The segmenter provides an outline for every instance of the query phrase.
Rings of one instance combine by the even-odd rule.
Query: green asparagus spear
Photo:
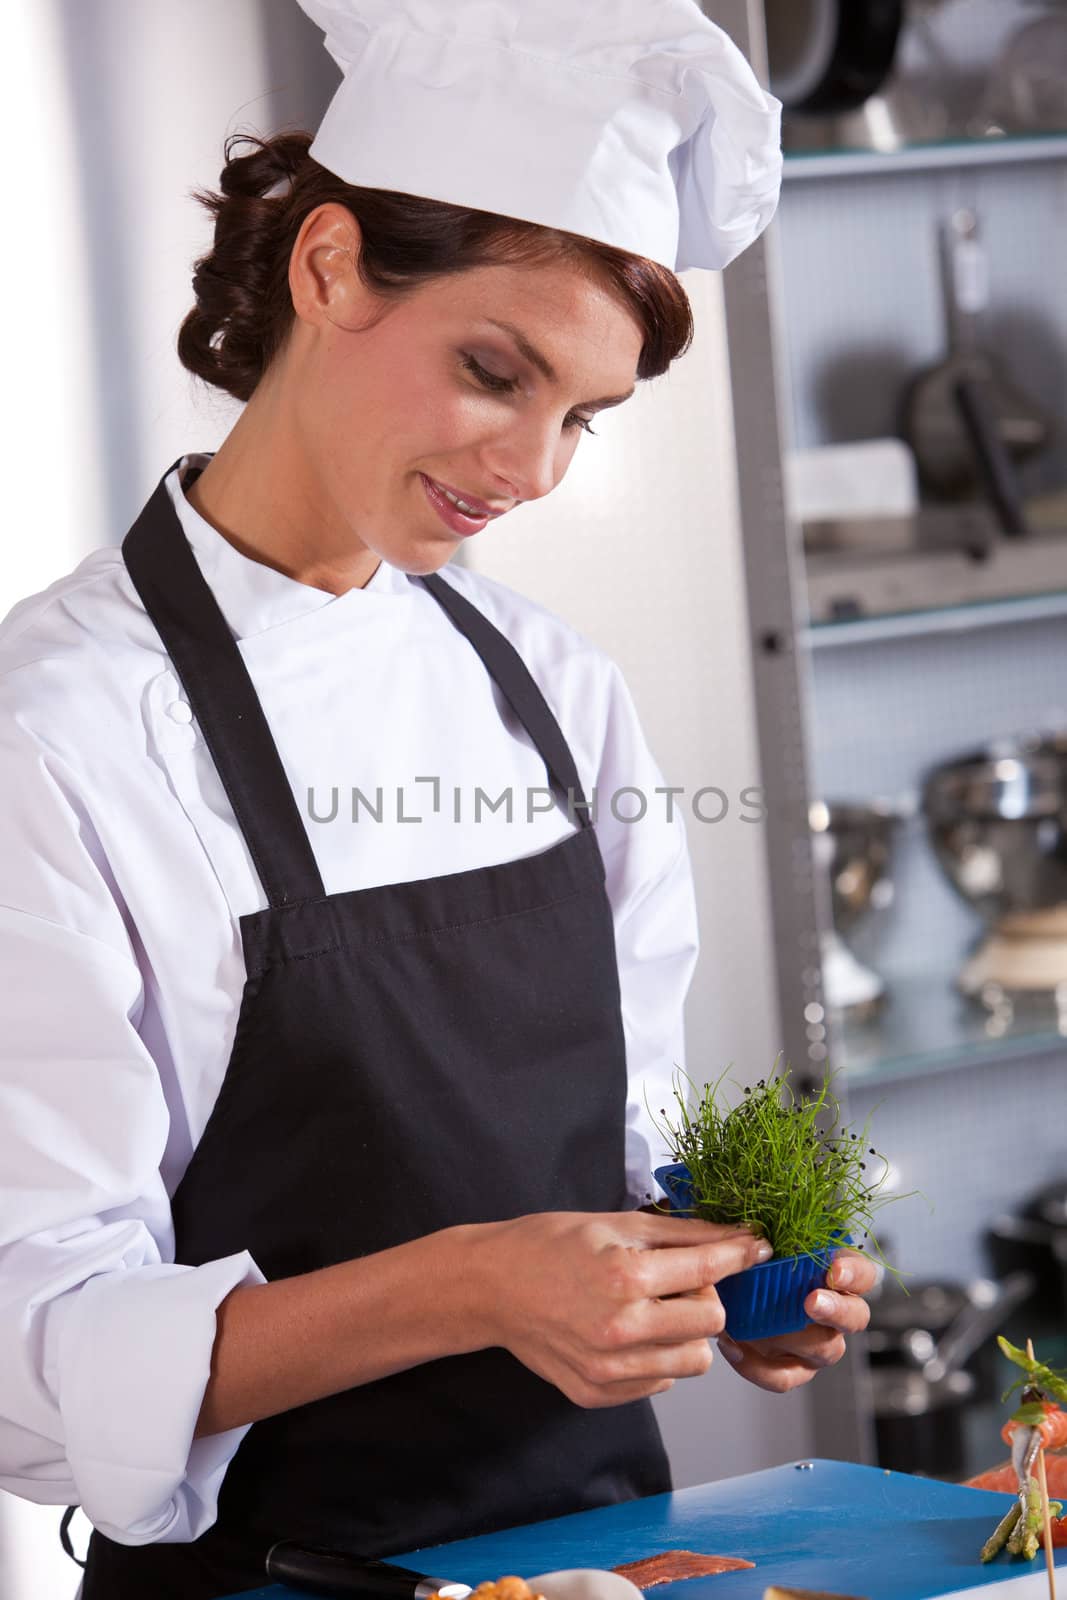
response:
[[[993,1533],[983,1546],[980,1555],[981,1562],[987,1562],[993,1560],[1007,1542],[1021,1515],[1021,1508],[1017,1500],[1010,1508]]]

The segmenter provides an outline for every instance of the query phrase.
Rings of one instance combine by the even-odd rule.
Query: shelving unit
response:
[[[1017,1012],[1010,1022],[999,1021],[954,990],[952,972],[919,971],[887,975],[888,997],[883,1011],[875,1021],[863,1025],[847,1020],[840,1024],[834,1065],[843,1070],[851,1084],[867,1087],[968,1067],[981,1060],[1018,1061],[1067,1047],[1067,1017],[1058,1020],[1053,1007]]]
[[[882,175],[997,165],[1008,163],[1055,161],[1067,158],[1067,132],[1027,136],[998,136],[979,139],[961,139],[903,146],[896,150],[842,149],[786,152],[784,176],[786,182],[868,175]]]
[[[1016,381],[1060,415],[1067,348],[1067,293],[1045,265],[1066,249],[1067,133],[1044,136],[954,140],[891,151],[839,150],[788,153],[779,226],[783,243],[782,342],[795,448],[897,433],[900,397],[913,373],[941,358],[945,336],[936,246],[940,221],[962,203],[978,209],[989,254],[993,303],[1010,317],[1042,318],[1040,339],[994,334]],[[820,798],[860,801],[914,796],[922,771],[970,747],[1067,721],[1067,537],[1037,526],[1032,540],[998,540],[984,561],[951,551],[795,554],[808,602],[795,638],[810,667],[809,732],[815,790]],[[904,1082],[978,1063],[1009,1062],[1067,1050],[1054,1014],[1043,1020],[1019,1018],[1002,1033],[956,995],[952,982],[975,921],[939,878],[919,824],[901,839],[895,927],[867,955],[893,984],[893,1000],[878,1026],[830,1028],[830,1058],[859,1090],[883,1082]],[[1065,461],[1062,434],[1056,459],[1026,491],[1037,498],[1059,487]]]
[[[1050,594],[1013,597],[969,604],[811,624],[800,635],[803,644],[813,649],[824,650],[861,643],[873,643],[942,634],[969,633],[975,630],[1067,617],[1067,594],[1066,590]]]
[[[875,623],[888,617],[938,617],[938,632],[952,627],[948,619],[958,614],[961,627],[973,626],[977,614],[993,623],[999,615],[1009,618],[1011,605],[1038,602],[1035,615],[1053,614],[1067,602],[1067,538],[1061,535],[1001,541],[979,562],[960,551],[810,557],[807,564],[807,597],[814,631],[854,620]]]
[[[773,801],[771,907],[783,1045],[794,1067],[837,1070],[850,1117],[873,1117],[877,1145],[888,1152],[904,1190],[918,1189],[929,1202],[893,1218],[893,1259],[914,1276],[958,1281],[990,1270],[982,1241],[988,1219],[1017,1208],[1066,1169],[1061,1128],[1067,1123],[1067,1031],[1053,1006],[994,1019],[958,994],[954,979],[981,926],[941,873],[912,803],[926,770],[981,744],[1067,723],[1067,541],[1059,561],[1048,539],[994,551],[985,575],[965,574],[945,550],[910,561],[912,582],[889,559],[864,592],[829,580],[854,576],[866,557],[808,563],[781,516],[781,459],[769,449],[765,418],[781,418],[783,449],[898,436],[902,398],[915,375],[944,358],[946,334],[938,261],[938,229],[961,206],[977,212],[991,272],[990,334],[1015,382],[1049,414],[1063,418],[1067,365],[1067,277],[1055,265],[1067,258],[1067,136],[1056,134],[915,144],[896,150],[795,150],[787,153],[782,203],[768,253],[749,252],[725,276],[763,776]],[[879,1019],[864,1026],[827,1016],[818,1002],[820,941],[830,922],[829,886],[805,876],[812,854],[807,809],[812,799],[905,802],[892,872],[897,900],[848,934],[856,957],[886,977],[890,996]],[[872,1420],[861,1351],[853,1347],[852,1364],[820,1378],[811,1400],[816,1452],[872,1460]],[[976,85],[1005,46],[1007,0],[942,7],[945,53]],[[1053,452],[1024,469],[1023,496],[1039,502],[1063,487],[1067,474],[1067,419]],[[993,1422],[975,1412],[977,1469],[996,1445]],[[810,604],[815,573],[826,580],[821,609]],[[794,601],[792,624],[780,614],[786,587]]]

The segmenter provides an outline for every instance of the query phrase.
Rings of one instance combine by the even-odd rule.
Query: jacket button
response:
[[[181,700],[171,703],[167,708],[168,715],[176,722],[182,724],[192,723],[193,717],[192,707],[186,702]]]

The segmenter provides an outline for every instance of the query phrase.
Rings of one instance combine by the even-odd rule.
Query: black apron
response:
[[[305,827],[242,658],[161,483],[122,545],[127,568],[184,687],[256,866],[269,906],[239,918],[247,973],[230,1061],[207,1127],[173,1199],[177,1262],[195,1265],[247,1249],[270,1281],[328,1266],[450,1227],[554,1210],[613,1212],[628,1209],[624,1175],[625,1054],[612,914],[598,845],[572,756],[556,720],[516,650],[477,609],[436,574],[419,579],[469,642],[536,745],[558,796],[573,792],[578,826],[558,844],[532,857],[427,879],[326,895]],[[374,1558],[669,1489],[668,1467],[649,1402],[583,1411],[501,1348],[435,1361],[256,1423],[226,1471],[215,1525],[193,1543],[129,1547],[92,1535],[83,1600],[202,1600],[262,1585],[267,1548],[279,1537],[337,1546]]]

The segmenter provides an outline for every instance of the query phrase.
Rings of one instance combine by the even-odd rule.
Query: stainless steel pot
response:
[[[892,884],[889,872],[893,831],[899,818],[884,805],[818,801],[810,807],[809,820],[816,839],[816,859],[830,878],[834,924],[839,933],[847,933],[871,907],[886,907],[892,900]]]
[[[808,809],[816,866],[828,876],[831,888],[834,930],[824,935],[821,959],[826,1002],[832,1012],[845,1013],[859,1021],[872,1019],[885,1001],[885,983],[879,975],[859,962],[840,936],[850,930],[871,907],[882,908],[892,902],[893,888],[889,872],[892,834],[898,818],[887,806],[817,801]]]
[[[923,1476],[959,1479],[967,1469],[964,1418],[975,1392],[975,1379],[969,1371],[955,1371],[932,1383],[920,1373],[894,1368],[880,1368],[870,1372],[878,1463],[885,1468]]]
[[[1067,1308],[1067,1182],[1066,1178],[1037,1192],[1022,1208],[1020,1214],[1007,1214],[994,1218],[985,1235],[986,1250],[995,1273],[1023,1270],[1031,1274],[1035,1281],[1034,1308],[1039,1315],[1055,1325],[1062,1326]]]
[[[813,114],[841,113],[857,108],[879,90],[892,68],[904,13],[904,0],[764,0],[771,88],[787,110]]]

